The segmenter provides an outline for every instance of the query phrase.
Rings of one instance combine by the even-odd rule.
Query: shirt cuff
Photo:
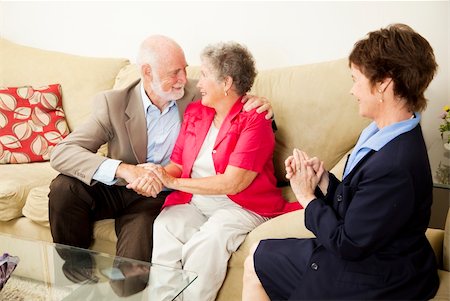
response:
[[[108,159],[104,161],[103,161],[96,171],[93,176],[93,179],[98,181],[107,185],[111,185],[115,184],[118,180],[115,176],[117,169],[119,165],[122,161],[114,159]]]

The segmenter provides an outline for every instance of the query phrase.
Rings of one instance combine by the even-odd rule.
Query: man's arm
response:
[[[101,145],[109,141],[112,135],[110,131],[111,128],[104,94],[100,94],[94,100],[94,112],[86,122],[75,130],[59,143],[54,148],[51,155],[51,166],[56,170],[66,175],[74,177],[87,184],[91,185],[93,175],[98,168],[107,158],[96,153]]]

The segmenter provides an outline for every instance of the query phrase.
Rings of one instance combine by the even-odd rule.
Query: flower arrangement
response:
[[[442,119],[443,123],[439,125],[439,130],[441,134],[441,138],[444,140],[444,133],[450,131],[450,107],[447,105],[443,107],[443,112],[438,116]],[[450,145],[450,135],[447,136],[447,141],[444,141],[444,146],[445,144]]]

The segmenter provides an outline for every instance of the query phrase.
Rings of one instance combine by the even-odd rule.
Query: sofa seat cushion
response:
[[[440,281],[440,285],[438,290],[436,294],[432,300],[450,300],[450,272],[442,270],[438,270],[439,277]]]
[[[94,229],[93,238],[96,240],[101,240],[113,242],[117,242],[117,237],[115,231],[114,223],[114,219],[106,219],[104,220],[100,220],[94,223]]]
[[[25,216],[34,222],[48,228],[49,227],[48,204],[49,185],[45,185],[33,188],[29,193],[25,204],[22,211],[23,215]],[[114,223],[114,219],[106,219],[94,223],[94,229],[93,238],[107,241],[116,242],[117,238],[115,232]]]
[[[17,164],[12,164],[2,165],[2,171],[0,174],[0,221],[7,221],[22,216],[22,210],[30,190],[36,187],[44,185],[48,186],[51,181],[57,174],[55,170],[51,168],[49,162],[35,162],[37,163]]]
[[[48,199],[49,185],[44,185],[32,188],[29,193],[24,206],[22,210],[23,215],[28,218],[37,223],[45,227],[49,227]]]

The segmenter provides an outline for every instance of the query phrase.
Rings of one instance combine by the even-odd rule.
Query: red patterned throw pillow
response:
[[[51,152],[55,145],[65,137],[69,132],[62,106],[61,86],[59,84],[47,85],[49,86],[39,87],[26,86],[20,87],[0,87],[0,164],[37,162],[49,160]]]

